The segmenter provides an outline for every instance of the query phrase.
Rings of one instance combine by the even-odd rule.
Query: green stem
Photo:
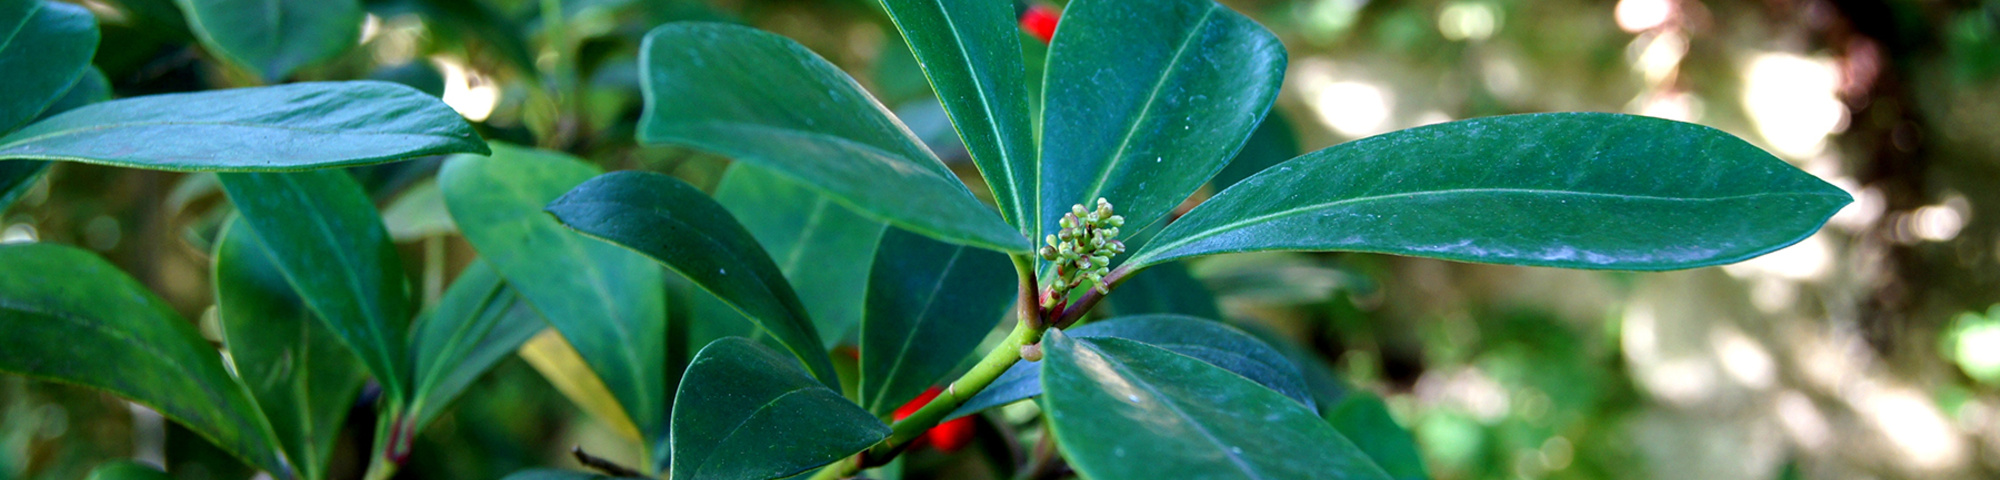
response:
[[[904,450],[908,444],[930,430],[1019,361],[1022,347],[1038,343],[1047,329],[1046,313],[1039,307],[1036,282],[1031,262],[1024,255],[1012,255],[1020,279],[1019,318],[1015,327],[1001,344],[989,351],[967,372],[952,382],[937,396],[916,411],[891,425],[892,431],[888,438],[866,451],[823,468],[810,478],[814,480],[830,480],[850,477],[863,469],[886,463]]]
[[[365,480],[389,480],[407,459],[414,432],[411,417],[405,415],[405,410],[399,405],[392,403],[390,409],[379,416],[373,451],[368,468],[364,476]]]

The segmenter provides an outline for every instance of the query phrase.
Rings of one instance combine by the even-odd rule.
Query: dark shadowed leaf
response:
[[[297,69],[329,58],[355,46],[362,27],[363,14],[359,0],[176,0],[194,33],[211,52],[273,83],[280,82]]]
[[[513,353],[530,338],[548,327],[548,323],[536,312],[484,261],[467,266],[440,300],[436,308],[419,317],[413,328],[410,345],[416,379],[413,390],[412,415],[416,418],[414,431],[421,431],[475,380],[497,363]]]
[[[0,332],[0,370],[40,378],[100,388],[148,406],[184,425],[255,466],[285,477],[289,475],[270,425],[263,420],[246,390],[227,373],[216,350],[158,297],[111,264],[84,250],[53,244],[35,243],[0,245],[0,269],[11,272],[46,272],[41,275],[0,275]]]
[[[401,262],[375,208],[361,188],[349,175],[336,169],[289,173],[227,173],[218,175],[222,187],[242,215],[244,227],[272,248],[272,260],[292,290],[299,293],[308,307],[358,357],[383,388],[384,395],[396,403],[407,402],[410,377],[404,337],[411,309]]]
[[[1209,363],[1256,382],[1308,407],[1315,405],[1296,366],[1270,346],[1244,332],[1216,321],[1179,315],[1155,314],[1115,318],[1069,328],[1066,333],[1075,338],[1116,338],[1141,342]],[[1040,376],[1044,370],[1039,363],[1025,361],[1016,364],[950,415],[961,416],[1042,394]]]
[[[1171,351],[1120,338],[1075,338],[1053,331],[1044,339],[1046,358],[1042,365],[1045,415],[1061,452],[1082,477],[1112,480],[1151,480],[1164,478],[1325,479],[1389,479],[1378,465],[1306,406],[1226,370]]]
[[[1243,146],[1229,163],[1210,180],[1215,191],[1220,191],[1272,166],[1299,156],[1301,148],[1293,128],[1286,115],[1274,108],[1257,126]]]
[[[799,358],[818,379],[831,387],[839,384],[819,335],[804,307],[770,257],[742,225],[712,199],[694,187],[668,175],[624,170],[595,177],[549,204],[546,210],[567,226],[585,234],[635,250],[671,268],[749,317]]]
[[[1034,152],[1035,142],[1019,32],[1013,2],[995,1],[953,2],[942,0],[885,0],[881,2],[906,41],[974,161],[986,179],[1004,219],[1025,234],[1032,234],[1039,169]]]
[[[1218,306],[1216,295],[1190,274],[1188,268],[1183,263],[1168,263],[1151,267],[1130,276],[1104,300],[1104,307],[1108,307],[1112,315],[1122,316],[1161,313],[1185,315],[1198,318],[1215,319],[1223,318]]]
[[[83,7],[67,3],[41,0],[0,0],[0,32],[10,32],[0,38],[0,72],[7,72],[0,76],[0,134],[12,131],[36,118],[60,99],[85,75],[100,38],[95,17]]]
[[[93,469],[85,480],[170,480],[175,478],[151,466],[127,460],[115,460],[99,465]]]
[[[796,291],[828,346],[841,342],[860,323],[868,273],[885,225],[852,212],[815,190],[759,167],[741,163],[731,166],[715,190],[715,199],[741,223],[770,255]]]
[[[889,426],[801,370],[794,359],[746,339],[731,337],[715,341],[698,353],[682,379],[673,409],[673,480],[762,480],[791,476],[834,461],[864,449],[889,435]]]
[[[501,480],[610,480],[631,478],[635,477],[614,477],[593,473],[566,470],[544,469],[533,469],[516,472],[509,475]]]
[[[646,108],[637,133],[643,143],[685,145],[758,165],[819,190],[864,214],[934,238],[1004,251],[1027,252],[1029,242],[982,203],[920,141],[842,71],[790,39],[745,27],[702,23],[680,23],[659,27],[646,36],[640,67]]]
[[[1726,133],[1708,127],[1640,116],[1593,113],[1561,113],[1490,117],[1415,128],[1337,145],[1281,164],[1233,186],[1182,217],[1134,254],[1127,264],[1141,266],[1195,255],[1262,250],[1331,250],[1377,252],[1475,262],[1596,269],[1665,270],[1726,264],[1754,257],[1806,238],[1851,199],[1846,193]]]
[[[555,326],[602,380],[647,439],[665,439],[668,381],[664,359],[667,338],[663,272],[643,255],[572,232],[542,210],[547,203],[600,173],[597,168],[565,154],[497,144],[491,158],[463,155],[452,158],[440,173],[440,186],[453,217],[464,235],[523,298]]]
[[[1424,480],[1430,477],[1411,433],[1394,419],[1382,399],[1369,392],[1356,390],[1346,395],[1324,415],[1327,421],[1348,438],[1396,480]]]
[[[1136,230],[1160,218],[1198,189],[1233,156],[1273,102],[1287,64],[1284,48],[1271,33],[1247,18],[1210,0],[1165,0],[1145,3],[1122,0],[1079,0],[1067,5],[1048,55],[1042,128],[1040,230],[1054,233],[1059,218],[1075,204],[1091,205],[1097,197],[1107,198]]]
[[[325,478],[334,444],[367,374],[355,357],[321,321],[315,318],[300,296],[286,282],[269,247],[238,219],[229,222],[215,244],[213,274],[216,311],[233,366],[271,426],[299,477],[309,480]]]
[[[875,415],[886,417],[928,388],[943,383],[942,377],[958,366],[1007,313],[1018,291],[1012,263],[1006,255],[959,245],[944,244],[897,228],[885,233],[868,281],[867,306],[861,336],[859,391],[862,404]]]
[[[466,121],[440,100],[404,85],[375,81],[305,83],[136,97],[94,104],[56,115],[0,138],[0,158],[72,161],[135,168],[178,171],[287,171],[380,163],[424,155],[467,152],[487,154],[487,147]]]

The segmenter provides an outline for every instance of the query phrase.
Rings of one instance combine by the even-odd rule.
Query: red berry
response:
[[[972,419],[968,417],[944,422],[927,431],[925,435],[912,442],[912,447],[933,446],[944,452],[953,452],[963,447],[971,441],[974,427]],[[914,413],[941,393],[940,389],[932,387],[895,411],[892,418],[900,420]]]
[[[1046,43],[1051,41],[1058,25],[1060,16],[1060,11],[1051,6],[1039,4],[1031,7],[1020,19],[1021,28],[1030,34]]]

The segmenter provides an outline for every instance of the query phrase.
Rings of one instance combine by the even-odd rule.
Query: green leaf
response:
[[[1216,319],[1223,318],[1215,294],[1191,275],[1186,265],[1177,261],[1151,267],[1131,275],[1122,282],[1119,287],[1104,299],[1104,305],[1115,315],[1122,316],[1161,313],[1186,315],[1199,318]]]
[[[669,388],[665,361],[667,336],[663,273],[644,256],[575,233],[541,211],[544,205],[600,173],[596,167],[560,153],[496,144],[492,158],[462,155],[450,159],[438,175],[448,209],[467,239],[521,295],[555,327],[595,371],[647,439],[665,439]]]
[[[0,337],[0,370],[46,379],[104,389],[157,410],[255,466],[287,479],[291,473],[281,456],[271,427],[260,415],[246,390],[227,373],[216,350],[157,296],[101,258],[77,248],[51,243],[0,245],[0,270],[11,272],[42,272],[35,275],[0,275]]]
[[[1422,480],[1430,478],[1412,434],[1393,418],[1382,399],[1367,391],[1351,391],[1325,414],[1326,420],[1354,443],[1390,475],[1399,480]]]
[[[468,266],[447,290],[435,309],[420,317],[413,328],[410,344],[416,378],[411,409],[415,420],[413,431],[421,432],[428,423],[442,413],[472,382],[548,326],[547,322],[526,303],[487,262],[479,261]]]
[[[382,210],[383,220],[393,239],[398,242],[409,242],[437,236],[446,236],[457,232],[457,226],[452,220],[445,204],[441,190],[436,182],[426,180],[411,186]]]
[[[1086,339],[1113,338],[1141,342],[1214,365],[1253,381],[1309,407],[1315,405],[1297,366],[1271,346],[1235,328],[1216,321],[1177,315],[1157,314],[1113,318],[1070,328],[1066,332],[1069,336]],[[1038,363],[1025,361],[1016,364],[949,416],[957,417],[1043,394],[1041,377],[1046,369]]]
[[[860,362],[860,399],[869,411],[884,418],[929,387],[939,384],[942,377],[956,367],[1007,314],[1018,291],[1012,261],[1004,254],[938,242],[897,228],[884,233],[868,282],[867,308],[862,327]]]
[[[650,172],[620,171],[595,177],[547,205],[546,210],[566,225],[585,234],[637,251],[672,269],[730,305],[771,334],[828,386],[839,385],[828,355],[807,311],[770,257],[743,226],[713,200],[691,185],[670,176]]]
[[[1386,479],[1390,478],[1360,450],[1304,405],[1212,364],[1123,338],[1075,338],[1053,331],[1044,340],[1046,359],[1042,364],[1045,415],[1060,451],[1082,477],[1107,480],[1177,478],[1241,478],[1252,479],[1341,478]]]
[[[227,223],[215,244],[213,278],[217,317],[221,324],[231,364],[256,401],[258,409],[270,423],[283,450],[300,477],[310,480],[325,478],[332,449],[354,400],[367,378],[353,354],[345,350],[338,338],[314,317],[302,299],[286,283],[269,247],[238,219]]]
[[[127,460],[114,460],[99,465],[92,470],[85,480],[172,480],[173,477],[152,466]]]
[[[0,77],[0,133],[12,131],[36,118],[60,99],[86,74],[99,41],[99,33],[94,16],[82,6],[43,0],[0,0],[0,30],[10,34],[0,37],[0,72],[8,72]]]
[[[267,82],[278,83],[299,68],[328,59],[355,46],[362,26],[363,14],[359,0],[175,0],[186,16],[191,30],[211,52],[249,70]]]
[[[828,347],[838,343],[860,323],[869,270],[885,225],[860,215],[812,189],[762,168],[741,163],[731,166],[715,189],[715,200],[733,214],[772,257],[806,307]]]
[[[1175,208],[1226,164],[1270,107],[1280,86],[1286,62],[1285,49],[1270,32],[1243,16],[1210,0],[1165,0],[1142,2],[1119,0],[1078,0],[1068,5],[1050,49],[1047,70],[1042,127],[1040,229],[1054,233],[1058,220],[1075,204],[1092,205],[1096,198],[1107,198],[1135,231]]]
[[[672,414],[673,480],[759,480],[785,478],[835,461],[869,447],[889,435],[891,429],[874,416],[806,374],[793,359],[747,339],[732,337],[714,341],[697,354],[681,381]]]
[[[1033,234],[1039,169],[1034,153],[1035,141],[1019,33],[1013,2],[996,1],[950,2],[944,0],[881,0],[884,6],[909,46],[993,194],[1003,219],[1025,234]]]
[[[969,189],[881,105],[838,68],[790,39],[745,27],[702,23],[677,23],[656,28],[645,38],[640,66],[646,107],[637,132],[642,143],[684,145],[763,167],[814,188],[865,215],[941,240],[1005,251],[1027,252],[1031,244],[972,195]]]
[[[0,161],[0,214],[4,214],[14,201],[31,189],[42,176],[46,174],[49,166],[48,162],[20,160]]]
[[[563,470],[547,469],[533,469],[516,472],[509,475],[501,480],[608,480],[628,478],[633,477],[612,477],[593,473]]]
[[[1248,177],[1299,155],[1301,148],[1287,116],[1274,108],[1256,127],[1234,158],[1210,180],[1216,191],[1221,191]]]
[[[409,401],[410,372],[403,338],[411,310],[400,260],[375,208],[361,188],[348,174],[334,169],[290,173],[228,173],[217,175],[223,188],[242,215],[245,226],[267,245],[283,246],[271,250],[274,262],[288,284],[301,296],[310,309],[356,355],[380,384],[386,397],[398,404]]]
[[[486,145],[465,120],[438,99],[401,84],[375,81],[306,83],[137,97],[92,104],[54,116],[0,138],[0,158],[71,161],[124,167],[176,171],[290,171],[381,163],[417,156],[458,152],[488,153]]]
[[[48,170],[49,162],[28,160],[0,160],[0,213],[4,213],[11,203],[33,186]],[[43,118],[75,108],[109,99],[111,94],[109,82],[100,71],[93,67],[87,67],[83,76],[70,86],[66,93],[41,113]]]
[[[1283,163],[1231,187],[1173,223],[1126,262],[1134,268],[1196,255],[1263,250],[1326,250],[1375,252],[1473,262],[1594,269],[1667,270],[1726,264],[1751,258],[1803,240],[1852,199],[1846,193],[1726,133],[1708,127],[1639,116],[1593,113],[1563,113],[1490,117],[1415,128],[1338,145]]]

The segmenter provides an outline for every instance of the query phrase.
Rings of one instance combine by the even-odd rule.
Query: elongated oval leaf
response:
[[[1003,254],[939,242],[898,229],[886,231],[868,281],[867,304],[861,339],[859,392],[863,405],[875,415],[887,417],[900,406],[942,381],[1005,316],[1017,294],[1012,262]]]
[[[875,417],[807,374],[792,359],[747,339],[732,337],[714,341],[697,354],[681,381],[672,414],[673,480],[757,480],[785,478],[832,462],[862,450],[887,437],[891,429]]]
[[[245,389],[226,372],[219,355],[191,324],[180,318],[158,297],[112,265],[83,250],[60,245],[35,243],[0,245],[0,271],[41,273],[32,275],[0,275],[0,337],[0,370],[103,389],[153,408],[255,466],[283,478],[291,475],[277,447],[277,440]]]
[[[0,161],[0,214],[4,214],[12,204],[34,186],[37,181],[46,173],[49,167],[49,162],[23,160]]]
[[[645,37],[640,65],[645,108],[637,133],[643,143],[686,145],[764,167],[821,191],[863,214],[942,240],[1013,252],[1027,252],[1031,244],[979,201],[914,135],[840,69],[790,39],[749,28],[722,24],[682,23],[658,27]]]
[[[0,138],[0,158],[72,161],[125,167],[177,171],[289,171],[380,163],[417,156],[447,153],[488,153],[486,145],[461,116],[437,99],[404,85],[375,81],[305,83],[128,98],[78,108],[38,122]]]
[[[1054,233],[1059,218],[1075,204],[1091,205],[1097,197],[1107,198],[1135,229],[1153,222],[1179,204],[1226,164],[1270,107],[1283,76],[1287,55],[1278,40],[1255,22],[1210,0],[1167,0],[1144,2],[1117,0],[1079,0],[1068,5],[1048,54],[1042,129],[1040,229]]]
[[[116,460],[99,465],[92,470],[85,480],[170,480],[174,478],[152,466],[127,460]]]
[[[36,118],[60,99],[85,75],[99,41],[99,33],[94,16],[81,6],[45,0],[0,0],[0,32],[10,32],[0,38],[0,72],[8,72],[0,77],[0,133],[12,131]]]
[[[453,218],[467,238],[506,280],[563,335],[616,397],[637,428],[648,439],[665,439],[668,385],[665,357],[667,336],[663,272],[642,255],[577,234],[542,212],[543,206],[599,173],[598,168],[561,154],[499,144],[490,158],[457,155],[440,171],[440,186]]]
[[[885,225],[860,215],[812,189],[760,167],[741,163],[731,166],[715,190],[715,200],[741,222],[771,256],[799,296],[828,347],[840,342],[860,324],[869,271]]]
[[[413,390],[412,414],[415,418],[415,431],[421,431],[476,379],[548,326],[547,322],[537,313],[484,261],[470,264],[447,290],[435,309],[420,317],[413,329],[410,345],[416,379]]]
[[[605,387],[604,383],[557,330],[552,328],[541,331],[519,349],[519,356],[538,372],[575,405],[611,428],[613,432],[633,441],[644,441],[643,437],[616,397]]]
[[[1064,458],[1084,477],[1108,480],[1178,478],[1293,479],[1297,478],[1386,479],[1390,478],[1350,441],[1302,404],[1219,367],[1157,347],[1121,338],[1075,338],[1053,331],[1044,340],[1047,358],[1042,364],[1042,383],[1047,393],[1043,403],[1049,425]]]
[[[1035,142],[1020,36],[1011,1],[881,0],[883,5],[906,41],[998,203],[1002,217],[1025,235],[1033,234],[1039,166],[1034,155]]]
[[[334,169],[291,173],[228,173],[217,175],[224,190],[241,213],[248,230],[272,248],[272,259],[287,283],[300,294],[307,306],[361,361],[381,385],[385,395],[395,403],[407,402],[410,377],[403,335],[411,313],[401,263],[376,210],[361,187],[345,173]]]
[[[213,272],[216,308],[231,362],[256,402],[259,410],[271,424],[284,451],[300,477],[310,480],[324,479],[333,446],[358,393],[367,378],[357,359],[322,322],[314,317],[299,295],[286,283],[270,249],[238,219],[228,222],[215,245]]]
[[[1667,270],[1726,264],[1751,258],[1803,240],[1852,199],[1846,193],[1726,133],[1708,127],[1639,116],[1592,113],[1563,113],[1490,117],[1415,128],[1338,145],[1291,160],[1241,182],[1188,213],[1135,253],[1128,263],[1137,267],[1195,255],[1263,250],[1339,250],[1398,254],[1471,262],[1592,269]]]
[[[1216,321],[1179,315],[1158,314],[1120,317],[1078,326],[1067,330],[1067,335],[1078,338],[1116,338],[1141,342],[1209,363],[1256,382],[1308,407],[1315,405],[1297,366],[1272,347],[1242,331]],[[950,415],[955,417],[1041,395],[1043,367],[1037,362],[1023,362],[1016,364]]]
[[[364,17],[359,0],[175,0],[187,18],[192,31],[210,51],[273,83],[281,81],[297,69],[332,57],[356,45]]]
[[[585,234],[637,251],[672,269],[735,308],[772,335],[804,363],[815,377],[830,386],[839,385],[828,356],[808,313],[769,256],[739,222],[700,190],[670,176],[649,172],[621,171],[595,177],[547,205],[546,210],[567,226]]]

